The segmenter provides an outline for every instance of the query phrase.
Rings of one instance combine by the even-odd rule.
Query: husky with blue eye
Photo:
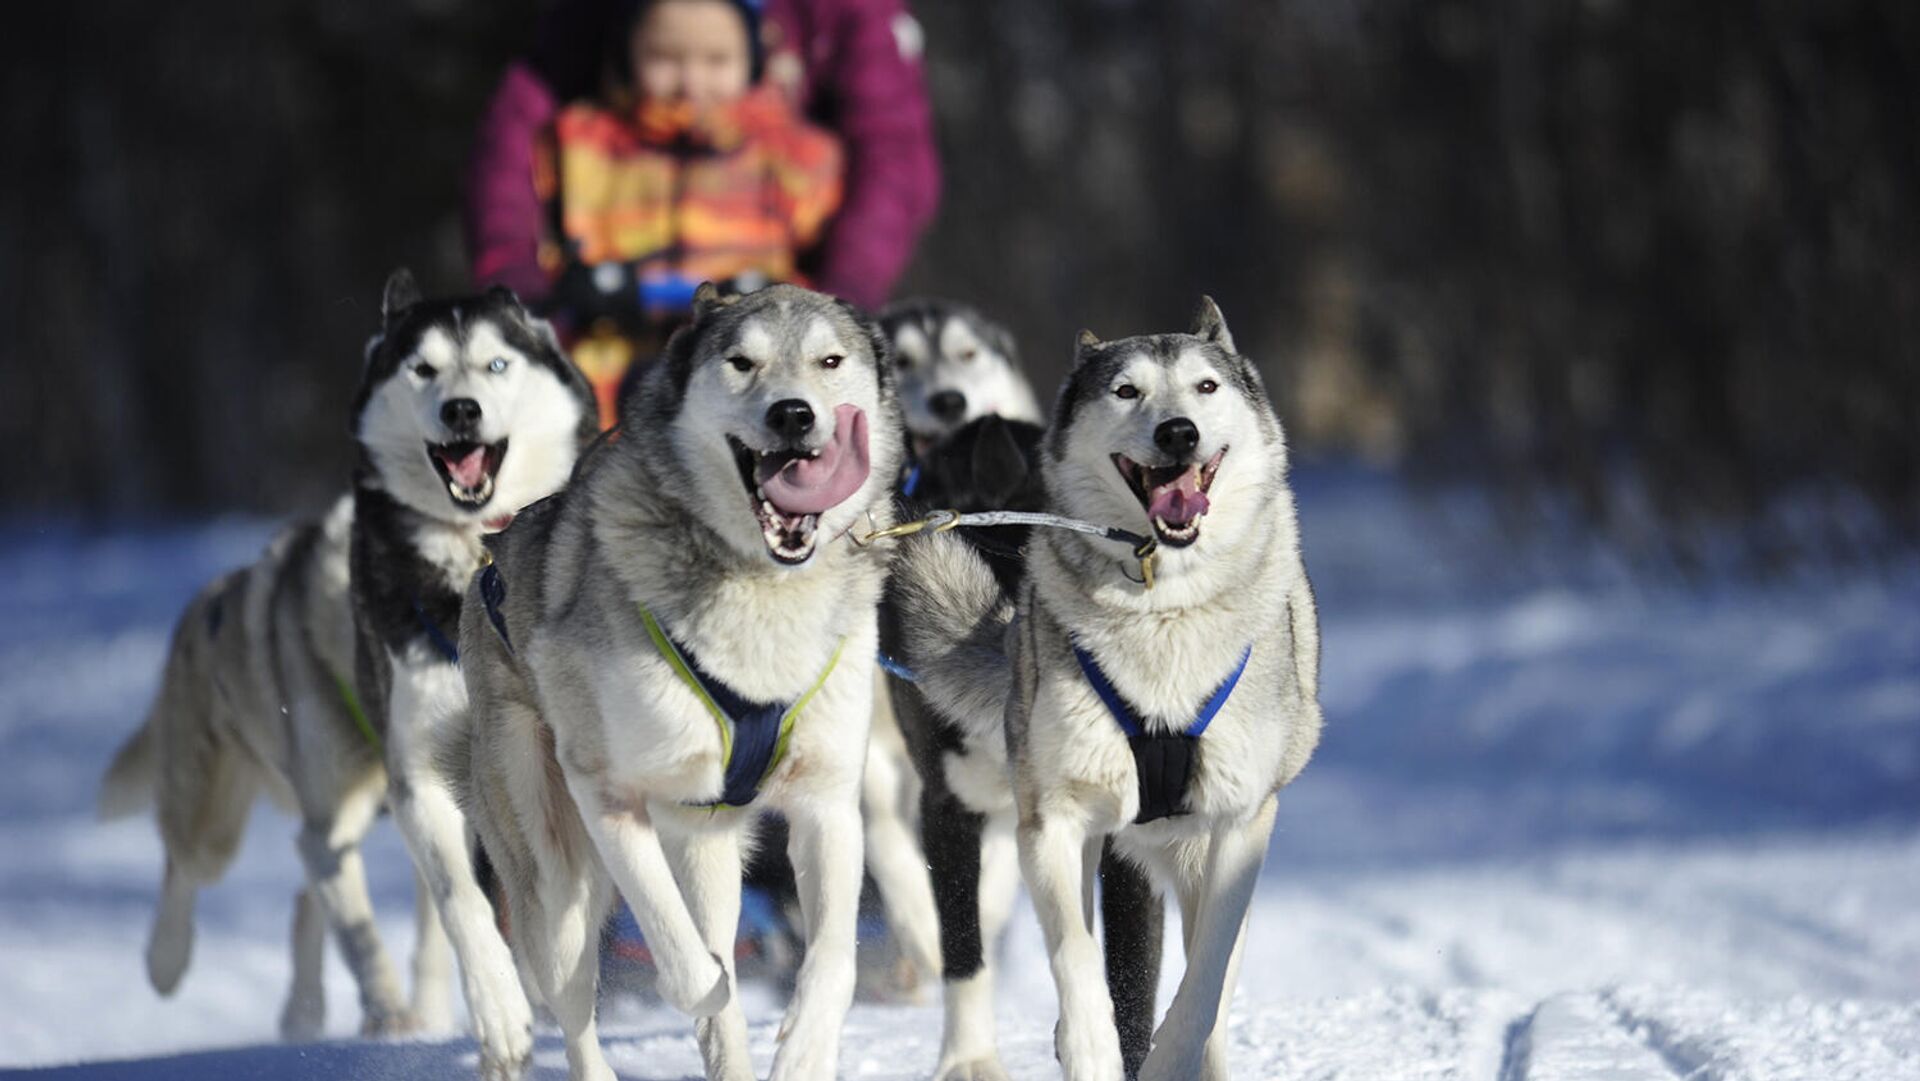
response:
[[[1250,901],[1273,825],[1277,792],[1301,772],[1320,738],[1318,617],[1302,558],[1282,427],[1252,362],[1238,353],[1217,306],[1204,299],[1190,332],[1101,341],[1084,331],[1039,454],[1046,509],[1067,517],[1152,535],[1158,546],[1149,585],[1130,546],[1066,530],[1036,529],[1027,547],[1018,600],[1007,604],[991,567],[950,534],[906,544],[895,575],[915,599],[905,652],[922,690],[952,717],[1002,718],[1021,868],[1041,922],[1061,1003],[1055,1046],[1068,1081],[1117,1081],[1126,1069],[1088,908],[1095,872],[1106,846],[1174,895],[1182,918],[1187,968],[1138,1075],[1147,1081],[1225,1081],[1225,1022]]]
[[[368,345],[366,370],[353,409],[359,450],[350,559],[356,682],[366,714],[383,743],[390,806],[417,867],[433,896],[456,957],[484,1077],[519,1078],[532,1052],[531,1009],[491,906],[474,878],[470,832],[461,803],[468,717],[458,644],[463,596],[484,558],[483,537],[506,527],[522,508],[561,489],[598,424],[589,383],[566,357],[549,325],[531,316],[505,288],[449,301],[423,298],[411,274],[401,269],[385,285],[382,331]]]
[[[768,808],[785,814],[803,919],[805,950],[772,1067],[775,1081],[836,1077],[841,1027],[854,994],[856,913],[862,875],[861,789],[875,685],[878,601],[887,566],[882,549],[856,547],[847,534],[886,526],[904,441],[885,339],[844,302],[784,284],[738,297],[699,290],[691,319],[624,401],[621,434],[588,453],[565,491],[531,509],[489,543],[493,563],[476,578],[460,617],[459,652],[473,707],[470,806],[509,903],[513,946],[563,1029],[571,1078],[610,1081],[594,1026],[599,928],[616,899],[628,903],[653,955],[660,997],[692,1016],[709,1079],[754,1078],[732,956],[741,903],[742,858],[755,817]]]

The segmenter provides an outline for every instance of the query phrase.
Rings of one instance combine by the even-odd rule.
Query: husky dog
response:
[[[462,596],[483,558],[482,535],[505,527],[519,509],[560,489],[598,423],[587,381],[564,355],[549,325],[528,315],[508,289],[457,300],[424,300],[409,271],[395,271],[384,289],[384,329],[368,346],[366,371],[353,408],[361,461],[356,473],[350,571],[357,681],[367,715],[384,740],[390,805],[419,872],[428,884],[461,970],[463,990],[480,1048],[480,1071],[490,1077],[518,1077],[532,1051],[531,1012],[512,958],[496,927],[493,910],[473,877],[469,836],[456,779],[465,736],[466,689],[457,662]]]
[[[315,1039],[323,1027],[322,964],[327,927],[331,926],[360,989],[366,1035],[452,1027],[450,955],[424,882],[417,891],[418,942],[411,1009],[402,998],[392,964],[376,930],[359,846],[386,797],[387,780],[374,731],[367,725],[352,688],[353,630],[348,591],[348,552],[353,502],[342,496],[322,519],[293,525],[274,539],[258,561],[208,584],[192,601],[176,626],[158,694],[144,724],[113,761],[100,797],[103,817],[126,815],[154,802],[167,856],[160,905],[147,949],[148,978],[162,995],[173,993],[190,959],[195,893],[220,878],[233,857],[260,791],[302,820],[297,843],[309,884],[295,899],[292,987],[280,1018],[287,1039]]]
[[[936,1081],[987,1081],[1006,1077],[997,1057],[992,1000],[993,952],[1014,902],[1019,876],[1004,732],[997,712],[977,713],[977,690],[943,681],[939,654],[975,632],[973,627],[930,627],[921,614],[952,603],[943,564],[957,558],[971,570],[983,563],[992,579],[976,578],[968,584],[995,592],[1002,627],[1024,580],[1023,552],[1030,539],[1030,527],[961,528],[953,535],[964,551],[910,543],[898,556],[882,612],[882,656],[932,655],[930,678],[924,684],[901,662],[890,687],[895,714],[924,788],[920,804],[922,837],[939,911],[946,1016]],[[957,429],[924,455],[917,497],[904,501],[907,515],[926,509],[1039,511],[1047,500],[1038,472],[1042,427],[989,415]],[[1137,867],[1108,855],[1101,864],[1101,895],[1110,986],[1129,1074],[1138,1070],[1150,1039],[1161,946],[1162,912],[1149,883]],[[940,637],[934,642],[905,642],[908,623],[924,637],[930,629]],[[988,685],[1006,683],[1005,671],[985,674]]]
[[[1187,968],[1139,1075],[1147,1081],[1226,1078],[1225,1020],[1250,899],[1275,817],[1275,793],[1302,770],[1319,737],[1317,614],[1301,556],[1282,429],[1252,363],[1238,354],[1218,307],[1204,299],[1191,332],[1101,342],[1084,331],[1040,458],[1048,509],[1073,518],[1152,533],[1159,546],[1150,589],[1125,546],[1063,530],[1035,531],[1011,631],[991,568],[948,534],[905,559],[899,573],[921,582],[922,618],[908,627],[909,657],[930,697],[950,703],[949,717],[1005,718],[1021,867],[1042,924],[1061,1004],[1055,1047],[1069,1081],[1120,1078],[1124,1060],[1086,909],[1103,840],[1174,893],[1182,916]],[[1011,657],[1011,679],[990,680],[1002,647]]]
[[[732,961],[746,829],[762,807],[786,814],[807,946],[771,1075],[779,1080],[835,1076],[841,1024],[854,992],[856,911],[862,865],[861,785],[874,683],[877,604],[886,568],[880,551],[851,544],[847,532],[887,525],[903,440],[884,338],[841,301],[779,284],[738,298],[700,289],[692,319],[624,403],[623,435],[588,454],[571,485],[489,542],[495,563],[476,580],[460,621],[463,667],[474,708],[471,806],[508,898],[515,948],[563,1028],[572,1078],[611,1079],[595,1033],[596,938],[616,894],[628,903],[655,957],[661,997],[693,1016],[709,1079],[752,1078]]]
[[[892,304],[880,313],[881,327],[893,345],[898,367],[900,392],[907,428],[917,453],[965,423],[989,414],[1036,424],[1044,420],[1039,402],[1021,367],[1012,334],[961,303],[935,299],[913,299]]]

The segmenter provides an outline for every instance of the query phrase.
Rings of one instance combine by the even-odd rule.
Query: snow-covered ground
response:
[[[1321,755],[1283,801],[1232,1017],[1236,1078],[1536,1080],[1920,1078],[1920,573],[1813,575],[1785,585],[1638,590],[1596,559],[1494,545],[1475,531],[1465,498],[1423,514],[1386,479],[1344,470],[1304,470],[1300,480],[1309,559],[1323,603],[1327,734]],[[13,525],[0,536],[0,785],[0,1066],[54,1066],[48,1077],[465,1077],[472,1066],[467,1040],[359,1043],[353,990],[342,966],[329,960],[329,1044],[283,1049],[272,1042],[286,978],[290,900],[300,879],[288,821],[262,810],[227,881],[203,895],[194,963],[177,997],[160,1001],[147,986],[140,960],[161,860],[150,822],[93,823],[92,789],[108,755],[141,716],[177,608],[200,580],[252,556],[266,532],[255,522],[103,533]],[[1001,1015],[1003,1056],[1016,1079],[1058,1077],[1049,1047],[1054,1005],[1036,925],[1024,914],[1012,929]],[[937,1006],[860,1003],[847,1024],[841,1073],[845,1078],[922,1079],[932,1071],[940,1024]],[[690,1024],[669,1011],[621,1003],[602,1028],[612,1064],[628,1079],[682,1079],[700,1074]],[[410,878],[394,831],[382,824],[369,854],[389,945],[410,949]],[[748,996],[762,1068],[771,1057],[780,1002],[763,988]],[[545,1032],[535,1061],[543,1078],[565,1074],[557,1038]],[[1170,941],[1164,1002],[1179,972],[1177,943]]]

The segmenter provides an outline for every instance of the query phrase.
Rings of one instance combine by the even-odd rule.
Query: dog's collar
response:
[[[432,618],[428,613],[421,598],[417,595],[412,598],[412,607],[419,626],[430,642],[449,664],[459,665],[459,651],[457,645]]]
[[[722,746],[723,788],[719,799],[697,806],[738,808],[750,805],[757,797],[762,783],[784,758],[796,718],[835,670],[845,645],[844,637],[837,643],[827,665],[811,686],[792,704],[754,702],[701,670],[692,654],[674,642],[643,603],[638,609],[649,635],[659,653],[711,715],[719,729]]]
[[[1204,702],[1193,720],[1179,731],[1149,733],[1140,718],[1140,712],[1118,692],[1091,653],[1076,643],[1072,649],[1083,674],[1129,741],[1135,761],[1139,800],[1136,824],[1189,813],[1186,797],[1193,770],[1193,759],[1199,739],[1228,700],[1250,661],[1252,645],[1248,644],[1235,668]]]

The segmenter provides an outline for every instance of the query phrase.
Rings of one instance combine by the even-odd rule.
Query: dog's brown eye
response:
[[[843,355],[832,354],[822,358],[819,363],[823,368],[832,369],[838,368],[844,359]]]
[[[1139,394],[1137,388],[1129,384],[1123,384],[1114,390],[1115,396],[1125,400],[1129,400],[1137,398]]]
[[[958,353],[958,359],[964,362],[970,362],[976,359],[978,354],[976,349],[968,349]]]
[[[1213,394],[1218,388],[1218,384],[1213,380],[1207,379],[1201,381],[1197,387],[1198,392],[1202,394]]]
[[[753,364],[751,360],[743,355],[734,355],[727,358],[727,362],[734,370],[745,373],[752,370]]]

